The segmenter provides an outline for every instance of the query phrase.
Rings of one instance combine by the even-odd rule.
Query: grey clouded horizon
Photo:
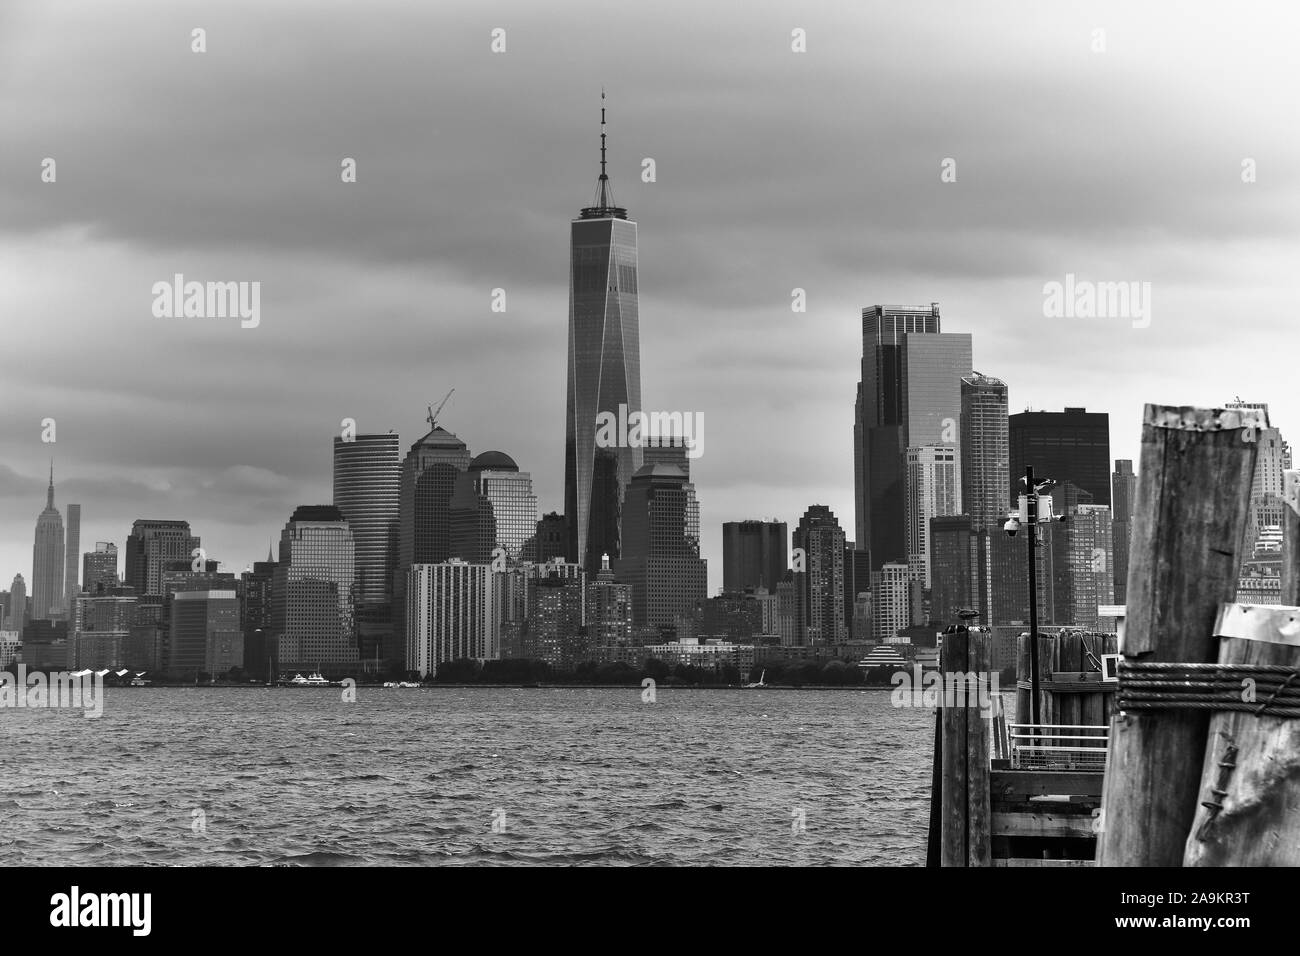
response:
[[[53,456],[58,505],[83,504],[82,544],[124,540],[135,517],[184,518],[231,570],[262,558],[296,505],[330,500],[332,439],[347,416],[363,431],[398,431],[404,448],[427,431],[424,406],[457,389],[439,420],[477,452],[500,448],[532,474],[542,511],[562,510],[568,223],[594,196],[601,86],[608,94],[610,169],[616,199],[639,225],[643,405],[705,414],[706,453],[693,463],[712,593],[721,583],[721,522],[771,516],[793,525],[809,504],[826,503],[853,534],[851,419],[861,351],[860,308],[875,303],[941,303],[944,330],[973,333],[976,369],[1008,381],[1012,410],[1082,406],[1111,413],[1112,457],[1136,459],[1143,402],[1216,405],[1236,397],[1267,402],[1285,437],[1300,434],[1300,409],[1288,364],[1300,218],[1293,35],[1300,17],[1283,4],[1177,6],[992,4],[600,3],[14,3],[0,5],[0,305],[4,334],[0,351],[0,588],[20,571],[31,585],[32,534]],[[154,318],[151,285],[180,272],[190,279],[262,282],[262,324],[242,330],[237,320]],[[1152,322],[1043,318],[1043,285],[1065,277],[1152,283]],[[357,159],[358,183],[340,183],[342,158]],[[192,28],[206,29],[208,53],[190,52]],[[807,30],[807,53],[790,52],[791,29]],[[57,419],[58,442],[39,441],[45,417]],[[57,183],[40,182],[43,158],[57,160]],[[794,287],[807,290],[808,312],[790,312]],[[940,162],[956,159],[957,182],[940,183]],[[1241,182],[1242,159],[1258,162],[1258,182]],[[489,51],[494,27],[506,29],[506,53]],[[492,289],[506,289],[507,312],[490,311]],[[657,182],[641,182],[642,158],[655,159]],[[1105,29],[1106,52],[1092,52],[1094,29]]]

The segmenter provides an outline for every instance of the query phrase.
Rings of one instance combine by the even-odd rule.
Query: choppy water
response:
[[[80,711],[0,709],[0,859],[7,865],[92,864],[104,865],[631,864],[922,864],[928,818],[932,711],[891,708],[887,691],[705,691],[660,689],[655,703],[642,703],[640,689],[359,689],[354,703],[343,703],[338,689],[109,689],[100,719],[84,719]],[[800,809],[807,829],[793,832]]]

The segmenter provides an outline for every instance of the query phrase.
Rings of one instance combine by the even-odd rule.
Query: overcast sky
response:
[[[404,448],[425,433],[425,405],[456,389],[440,420],[477,452],[500,448],[532,474],[541,510],[562,509],[568,223],[595,192],[600,86],[608,90],[610,167],[616,198],[639,224],[642,399],[646,408],[703,412],[705,453],[693,463],[712,593],[721,585],[721,523],[757,516],[795,522],[808,504],[826,503],[853,534],[851,426],[864,304],[940,302],[945,331],[973,333],[976,369],[1009,382],[1012,411],[1080,405],[1111,414],[1112,457],[1137,457],[1143,402],[1214,405],[1237,396],[1267,403],[1286,437],[1300,434],[1296,346],[1300,139],[1294,5],[964,3],[564,2],[3,2],[0,11],[0,589],[20,570],[31,586],[33,532],[53,454],[59,506],[83,504],[82,546],[125,539],[135,517],[184,518],[229,571],[263,557],[296,504],[330,501],[332,439],[347,416],[363,431],[398,431]],[[178,272],[197,280],[261,281],[261,321],[154,318],[151,285]],[[1125,319],[1044,318],[1043,285],[1065,277],[1152,283],[1150,327]],[[357,159],[358,183],[340,182],[342,158]],[[190,52],[193,28],[205,28],[207,53]],[[42,419],[57,420],[57,442],[42,444]],[[793,288],[806,289],[807,313],[791,312]],[[943,159],[956,160],[957,182],[940,182]],[[57,182],[40,181],[44,158],[56,159]],[[493,288],[506,289],[506,312],[490,311]],[[641,182],[643,158],[655,159],[657,182]],[[492,29],[505,29],[505,53],[491,52]],[[791,51],[794,29],[806,30],[806,53]],[[1245,158],[1255,160],[1257,182],[1242,183]]]

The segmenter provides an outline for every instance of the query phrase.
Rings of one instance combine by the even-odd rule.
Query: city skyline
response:
[[[682,37],[657,15],[622,14],[646,41],[641,57],[596,50],[581,66],[554,68],[549,57],[572,41],[524,6],[504,11],[512,43],[500,58],[461,43],[437,67],[466,79],[468,101],[451,112],[437,102],[412,125],[408,107],[373,92],[416,85],[413,59],[387,57],[357,89],[387,133],[357,127],[359,111],[258,61],[248,27],[305,31],[304,57],[324,57],[349,35],[367,49],[392,40],[372,22],[329,16],[305,27],[275,10],[214,14],[224,61],[202,61],[237,93],[245,83],[282,83],[289,100],[339,131],[322,142],[266,132],[275,113],[248,95],[239,114],[188,113],[200,76],[184,43],[164,63],[168,84],[147,69],[74,100],[65,84],[25,90],[15,148],[2,157],[3,257],[13,270],[0,304],[74,341],[94,335],[97,349],[56,355],[20,335],[12,342],[0,462],[0,570],[30,579],[30,530],[51,453],[60,472],[60,500],[83,503],[82,540],[123,542],[132,520],[153,515],[186,519],[229,570],[256,562],[298,502],[329,500],[329,446],[345,416],[369,433],[397,429],[405,445],[418,436],[423,405],[457,385],[444,419],[473,448],[505,448],[534,478],[540,511],[563,510],[563,457],[554,436],[563,410],[564,224],[591,192],[593,115],[602,81],[611,97],[611,174],[640,223],[643,404],[699,410],[710,417],[710,450],[694,464],[711,595],[721,585],[721,524],[771,515],[792,524],[811,502],[825,502],[848,525],[854,513],[846,399],[857,379],[855,315],[870,302],[943,302],[947,327],[975,336],[974,367],[1008,382],[1010,411],[1084,406],[1112,415],[1111,458],[1136,460],[1141,404],[1152,399],[1217,405],[1234,395],[1265,402],[1282,429],[1300,413],[1279,369],[1260,364],[1249,342],[1211,334],[1225,314],[1249,313],[1260,335],[1281,334],[1289,241],[1264,239],[1247,256],[1224,255],[1223,239],[1277,235],[1296,147],[1257,116],[1281,89],[1265,55],[1228,45],[1209,21],[1170,22],[1140,10],[1110,12],[1108,52],[1091,54],[1085,25],[1034,33],[1017,24],[1020,10],[955,14],[971,42],[953,46],[917,12],[823,17],[785,6],[758,6],[719,52],[707,25]],[[39,54],[66,68],[105,69],[189,34],[186,16],[163,9],[132,28],[91,10],[112,46],[60,34],[54,17],[33,11],[1,40],[16,61]],[[176,273],[265,283],[264,317],[258,329],[150,316],[149,286]],[[1120,320],[1044,319],[1042,285],[1073,274],[1154,282],[1154,322],[1142,330]],[[900,48],[863,62],[856,44],[881,28],[943,44],[948,54],[921,76],[907,112],[890,103],[882,81],[906,56]],[[963,81],[997,62],[992,91],[1024,97],[1015,57],[1056,56],[1062,68],[1022,121],[996,114],[1003,137],[990,147],[991,98]],[[169,119],[169,134],[143,166],[96,119],[121,114],[120,96]],[[1114,148],[1066,156],[1033,122],[1045,115],[1109,128]],[[1235,71],[1233,97],[1151,45],[1164,36]],[[1235,136],[1261,162],[1258,182],[1242,183],[1239,157],[1192,146]],[[739,107],[755,74],[781,79],[761,117]],[[818,75],[805,77],[787,42],[792,24],[807,28]],[[806,460],[764,451],[771,430],[804,434]],[[758,179],[799,202],[742,203],[738,185]],[[847,88],[866,94],[871,134],[844,122]],[[152,211],[183,192],[195,210],[181,231]],[[385,383],[385,389],[334,380],[324,356],[347,352],[349,373]],[[1118,91],[1095,79],[1113,66],[1149,80]],[[664,77],[656,50],[685,50],[682,77]],[[277,169],[320,170],[319,183],[290,189]],[[232,136],[256,173],[228,176]],[[530,91],[513,80],[534,74],[545,55],[549,84]],[[358,183],[338,183],[339,159],[357,154]],[[1152,251],[1148,223],[1162,222],[1170,251]],[[57,183],[38,182],[43,157],[60,161]],[[893,135],[897,147],[883,157],[858,147]],[[937,209],[950,212],[942,234],[919,223]],[[1024,195],[1049,202],[1029,215],[1013,211]],[[791,313],[791,289],[807,291],[808,312]],[[665,87],[713,88],[698,103]],[[40,442],[44,418],[58,421],[57,442]],[[939,164],[952,155],[958,180],[943,184]],[[860,237],[865,216],[880,224],[881,240]],[[1169,109],[1189,95],[1201,96],[1202,111]],[[505,314],[489,309],[494,288],[509,296]],[[640,178],[645,157],[656,159],[656,182]],[[84,118],[56,129],[40,115]],[[411,12],[415,34],[438,19]],[[430,206],[409,203],[413,189],[436,198]],[[1204,208],[1185,208],[1188,191],[1205,197]],[[147,365],[147,385],[127,372]]]

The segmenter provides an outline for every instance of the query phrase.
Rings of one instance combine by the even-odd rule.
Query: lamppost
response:
[[[1028,583],[1029,589],[1030,645],[1031,720],[1034,727],[1041,730],[1040,721],[1038,651],[1037,578],[1036,557],[1038,533],[1037,525],[1055,520],[1064,521],[1066,516],[1053,516],[1049,498],[1046,510],[1040,509],[1040,498],[1048,496],[1057,481],[1049,478],[1035,480],[1033,466],[1026,466],[1025,476],[1021,479],[1026,493],[1020,497],[1020,507],[1015,511],[1010,513],[1004,527],[1009,536],[1014,536],[1023,524],[1027,526]]]

